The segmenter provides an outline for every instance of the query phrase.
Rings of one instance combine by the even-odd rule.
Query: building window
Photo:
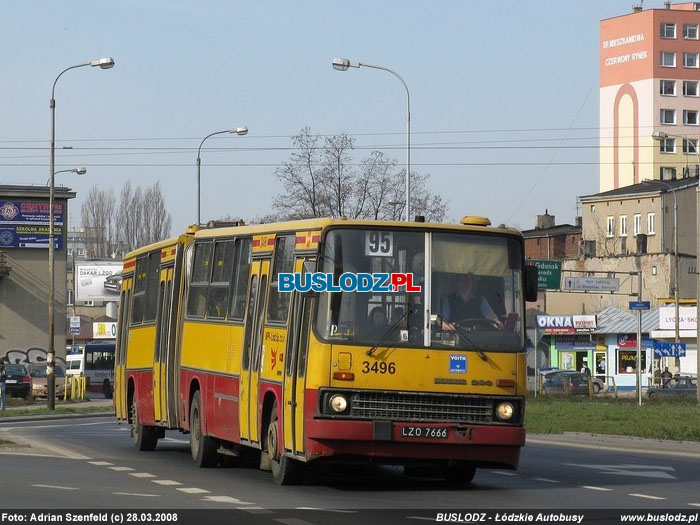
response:
[[[684,67],[689,68],[698,68],[698,53],[686,53],[688,52],[684,53]]]
[[[90,307],[94,306],[94,301],[90,300],[84,301],[84,306],[86,306]]]
[[[675,67],[675,54],[674,52],[670,52],[662,51],[661,54],[661,61],[660,65],[663,67]]]
[[[80,247],[78,247],[77,250],[77,256],[85,256],[85,249]]]
[[[626,350],[618,349],[618,374],[629,374],[636,373],[636,350]],[[646,351],[644,348],[641,353],[642,370],[646,370]]]
[[[648,235],[654,235],[655,233],[655,213],[651,212],[647,214],[647,231]]]
[[[615,220],[616,219],[612,216],[608,216],[607,219],[607,226],[606,235],[608,238],[614,236]]]
[[[695,155],[697,150],[696,150],[698,143],[698,139],[683,139],[683,153],[690,155],[690,154]],[[696,117],[697,120],[697,114]]]
[[[622,236],[627,236],[627,218],[625,215],[621,215],[623,216],[620,216],[620,231],[619,235]]]
[[[661,23],[661,38],[672,39],[676,39],[676,24],[672,23]]]
[[[671,124],[671,125],[676,123],[675,118],[675,109],[660,109],[660,120],[661,124]]]
[[[668,96],[676,96],[676,82],[673,80],[660,80],[660,94]]]
[[[685,96],[694,97],[698,97],[698,81],[684,81],[683,86],[683,91]]]
[[[660,179],[663,180],[674,180],[676,177],[676,168],[674,167],[661,167],[660,170]]]
[[[684,24],[683,35],[684,39],[693,40],[698,40],[698,25],[690,24]]]
[[[634,217],[634,230],[633,235],[636,236],[641,233],[641,214],[635,214]]]
[[[594,204],[591,204],[590,206],[590,210],[593,214],[595,212],[595,208],[596,209]]]
[[[675,153],[675,138],[665,138],[660,141],[660,153]]]
[[[67,290],[66,299],[66,304],[67,306],[71,306],[74,305],[74,294],[73,290]]]
[[[685,125],[698,125],[698,110],[683,110],[683,119]]]

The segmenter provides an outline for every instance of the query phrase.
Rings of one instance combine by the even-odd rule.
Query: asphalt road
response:
[[[379,468],[360,470],[324,470],[312,472],[302,486],[280,487],[274,484],[269,473],[250,468],[226,469],[198,469],[193,466],[189,453],[189,436],[169,431],[154,452],[137,452],[132,447],[127,426],[117,424],[111,416],[66,420],[9,422],[0,424],[0,439],[13,440],[14,446],[0,445],[0,508],[111,509],[243,509],[251,515],[273,515],[284,521],[284,512],[298,509],[335,516],[333,523],[359,509],[396,509],[409,518],[412,509],[663,509],[700,510],[700,455],[669,455],[553,445],[528,444],[523,451],[520,468],[517,472],[480,469],[471,485],[456,489],[440,479],[407,477],[399,469]]]

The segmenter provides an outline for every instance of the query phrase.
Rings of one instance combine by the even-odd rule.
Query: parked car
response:
[[[697,398],[697,379],[689,376],[675,376],[669,383],[664,386],[652,387],[648,389],[648,396],[650,399],[657,398],[678,397],[684,399]]]
[[[544,368],[540,369],[541,379],[541,384],[545,385],[545,380],[548,375],[557,372],[575,373],[580,374],[586,376],[586,374],[579,372],[557,369],[557,368]],[[605,381],[598,377],[594,376],[590,378],[592,383],[592,388],[594,395],[606,389]],[[563,382],[558,380],[560,388],[563,390]],[[588,390],[585,391],[588,393]]]
[[[564,394],[564,387],[566,382],[566,393],[570,395],[589,395],[588,375],[576,371],[560,370],[554,370],[548,372],[543,375],[543,386],[545,394]],[[596,391],[594,386],[594,393]]]
[[[29,399],[31,395],[31,380],[27,368],[22,364],[6,364],[5,367],[7,376],[6,381],[6,395],[9,397],[21,397],[25,399]]]
[[[42,363],[43,364],[31,364],[27,367],[31,378],[32,389],[32,397],[35,399],[39,397],[47,397],[47,365]],[[66,375],[63,367],[56,365],[54,369],[55,379],[55,395],[58,397],[63,397],[65,388],[65,379]]]

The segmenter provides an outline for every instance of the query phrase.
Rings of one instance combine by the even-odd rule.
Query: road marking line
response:
[[[630,496],[642,498],[656,500],[664,500],[668,498],[649,495],[633,493],[632,493],[628,495]]]
[[[160,495],[156,494],[147,494],[137,493],[119,492],[115,492],[112,494],[117,495],[131,496],[140,497],[160,497]]]
[[[262,507],[255,506],[253,507],[237,507],[237,510],[243,510],[248,512],[252,514],[259,514],[274,513],[273,511],[266,509]]]
[[[603,491],[612,491],[612,489],[603,487],[591,486],[581,486],[581,488],[592,490]]]
[[[295,507],[295,509],[300,510],[309,510],[326,512],[343,513],[357,513],[357,511],[353,510],[328,509],[312,507],[307,507],[301,506],[303,507]]]
[[[163,441],[170,442],[181,443],[185,444],[189,444],[190,442],[189,440],[185,440],[172,438],[168,437],[169,438],[164,438]]]
[[[20,441],[23,445],[27,445],[35,450],[45,450],[58,455],[65,459],[84,460],[91,460],[92,458],[72,451],[66,448],[57,445],[53,445],[44,440],[37,440],[23,436],[16,436],[12,434],[9,434],[5,437],[9,440]]]
[[[508,476],[516,476],[519,474],[515,473],[502,471],[495,470],[491,470],[490,473],[499,475]]]
[[[88,463],[98,466],[110,466],[115,464],[109,462],[103,461],[89,461]]]
[[[548,483],[560,483],[562,482],[558,480],[554,480],[546,478],[539,478],[535,477],[537,478],[532,478],[533,480]]]
[[[700,507],[700,503],[688,503],[689,506]]]
[[[152,482],[160,485],[167,486],[182,485],[182,483],[171,480],[151,480]]]
[[[133,471],[134,469],[129,467],[119,466],[113,466],[108,468],[115,471]]]
[[[254,505],[254,502],[245,502],[229,496],[204,496],[201,501],[208,501],[222,503],[229,503],[243,505]]]
[[[432,521],[436,521],[435,518],[426,517],[414,516],[406,516],[407,519],[422,520]]]
[[[155,478],[156,476],[152,474],[148,473],[129,473],[129,475],[138,478]]]
[[[312,523],[307,521],[295,518],[282,518],[273,520],[282,523],[286,525],[313,525]]]
[[[203,489],[193,487],[191,488],[177,488],[176,490],[191,494],[202,494],[209,493],[210,491]]]
[[[40,484],[36,484],[31,486],[34,486],[32,487],[45,488],[49,488],[63,490],[78,490],[78,488],[61,486],[48,485]]]

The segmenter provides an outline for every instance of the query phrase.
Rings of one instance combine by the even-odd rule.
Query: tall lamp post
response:
[[[689,144],[692,144],[698,159],[698,184],[696,187],[696,280],[696,377],[700,380],[700,150],[697,143],[688,141]],[[670,137],[679,138],[683,140],[687,138],[683,136],[670,134],[663,132],[657,131],[652,134],[653,139],[659,140]],[[700,386],[697,390],[697,402],[700,403]],[[678,322],[678,314],[676,311],[676,322]]]
[[[85,175],[87,171],[86,167],[82,167],[80,168],[68,169],[56,171],[55,175],[62,173],[72,172],[78,175]],[[50,180],[51,179],[47,180],[46,185],[49,185],[50,181]]]
[[[245,126],[238,127],[227,130],[219,131],[211,133],[202,139],[197,152],[197,225],[201,225],[201,150],[202,146],[207,139],[213,136],[228,133],[240,136],[246,135],[249,129]]]
[[[54,272],[55,253],[54,234],[55,164],[55,93],[56,85],[60,77],[69,70],[87,66],[109,69],[113,67],[115,63],[113,58],[105,57],[93,61],[72,66],[65,69],[57,76],[53,84],[50,102],[51,120],[50,158],[49,177],[49,245],[48,249],[49,269],[48,316],[48,340],[47,363],[47,405],[50,410],[55,410],[55,372],[54,368],[55,360],[54,334],[55,330],[54,319],[54,299],[55,295]]]
[[[353,62],[346,58],[340,58],[336,57],[332,61],[333,68],[339,71],[347,71],[349,67],[358,68],[365,67],[387,71],[399,79],[405,88],[407,99],[407,165],[405,179],[405,220],[410,222],[410,181],[411,159],[411,141],[410,108],[410,94],[407,85],[401,76],[389,68],[360,62]]]

